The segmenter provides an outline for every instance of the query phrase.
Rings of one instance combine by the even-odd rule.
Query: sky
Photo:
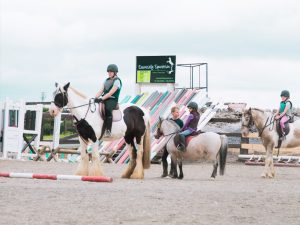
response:
[[[232,102],[244,102],[251,106],[266,108],[278,108],[281,90],[286,89],[290,91],[292,101],[295,107],[300,107],[300,2],[296,0],[214,0],[187,0],[183,1],[169,0],[129,0],[125,1],[77,0],[0,0],[0,102],[8,98],[13,100],[40,101],[44,92],[47,101],[51,101],[55,82],[62,83],[70,82],[73,87],[92,97],[96,94],[107,75],[106,70],[108,64],[115,63],[119,68],[119,75],[123,82],[122,96],[135,94],[136,56],[175,55],[177,63],[208,63],[208,94],[213,101]],[[189,69],[176,68],[176,87],[189,87]]]

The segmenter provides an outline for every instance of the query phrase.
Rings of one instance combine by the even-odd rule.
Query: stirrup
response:
[[[176,148],[180,151],[185,151],[185,147],[183,145],[179,144],[179,146],[178,144]]]

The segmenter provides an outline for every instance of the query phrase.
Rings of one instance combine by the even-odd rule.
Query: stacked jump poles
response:
[[[114,180],[110,177],[102,176],[86,176],[68,175],[64,175],[44,174],[40,174],[26,173],[4,172],[0,172],[0,177],[15,178],[20,178],[35,179],[39,179],[58,180],[76,180],[94,182],[111,182]]]

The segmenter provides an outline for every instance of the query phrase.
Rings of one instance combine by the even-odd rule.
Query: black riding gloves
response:
[[[94,102],[97,103],[99,103],[103,101],[102,97],[98,98],[95,98]]]

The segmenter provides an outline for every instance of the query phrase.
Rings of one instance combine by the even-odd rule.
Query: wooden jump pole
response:
[[[36,179],[40,179],[59,180],[77,180],[93,182],[111,182],[114,180],[110,177],[102,176],[88,176],[68,175],[63,175],[45,174],[41,174],[25,173],[5,172],[0,172],[0,177],[15,178],[19,178]]]

